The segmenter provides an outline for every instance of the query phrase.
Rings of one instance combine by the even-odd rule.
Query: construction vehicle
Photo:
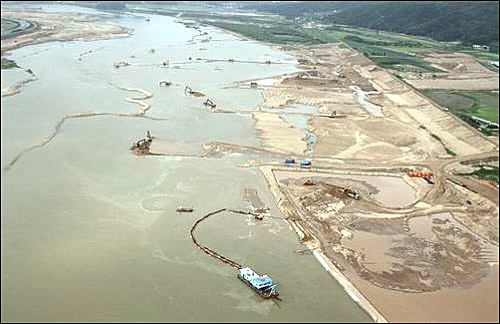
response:
[[[313,183],[312,179],[308,178],[303,184],[305,186],[310,186],[314,185],[314,181]]]
[[[263,207],[261,208],[257,208],[251,213],[254,215],[255,219],[259,220],[263,220],[265,214],[270,214],[270,208],[268,207]]]
[[[149,151],[153,138],[150,133],[151,132],[147,131],[146,136],[146,138],[145,138],[133,143],[130,149],[136,153],[141,154],[145,154],[149,153]]]
[[[311,167],[312,163],[313,162],[309,159],[305,159],[300,161],[300,167],[304,168],[308,168]]]
[[[358,200],[360,199],[360,195],[356,192],[353,190],[349,188],[345,188],[344,191],[344,192],[347,196],[356,200]]]
[[[426,182],[430,184],[434,184],[434,183],[430,177],[431,176],[424,176],[423,178]]]
[[[203,102],[203,105],[207,107],[214,108],[216,107],[216,104],[209,99],[207,98],[205,102]]]

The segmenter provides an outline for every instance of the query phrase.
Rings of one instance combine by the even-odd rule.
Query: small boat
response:
[[[239,269],[238,278],[244,282],[263,298],[278,298],[279,292],[276,288],[277,284],[273,284],[273,279],[265,274],[261,276],[248,267],[246,267]]]
[[[193,212],[193,208],[178,206],[176,210],[178,212]]]

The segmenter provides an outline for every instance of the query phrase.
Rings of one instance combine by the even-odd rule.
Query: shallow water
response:
[[[281,219],[269,219],[259,222],[242,215],[221,214],[200,225],[197,235],[201,241],[237,261],[269,275],[281,284],[282,303],[277,304],[263,300],[238,280],[233,269],[212,259],[195,248],[189,236],[190,225],[205,213],[224,207],[244,209],[249,206],[241,197],[242,188],[254,188],[274,215],[280,216],[265,181],[257,169],[242,169],[237,166],[248,159],[242,155],[215,159],[144,156],[135,156],[129,153],[129,143],[143,137],[147,129],[158,138],[189,143],[216,140],[248,145],[260,145],[250,115],[212,114],[201,105],[203,98],[184,96],[183,89],[187,83],[195,90],[204,92],[223,109],[255,109],[262,101],[260,93],[252,89],[220,89],[236,81],[270,76],[295,70],[295,60],[286,54],[256,42],[242,41],[217,29],[203,27],[215,41],[207,43],[190,43],[196,31],[175,22],[174,18],[152,15],[149,23],[141,16],[127,16],[107,18],[135,30],[130,38],[90,42],[55,42],[26,47],[12,52],[12,58],[21,66],[32,69],[40,80],[26,85],[20,94],[2,98],[2,169],[23,149],[39,143],[51,133],[55,125],[64,115],[88,111],[121,113],[137,111],[138,106],[123,100],[137,94],[115,88],[109,82],[127,87],[142,88],[155,94],[148,102],[153,105],[147,115],[166,119],[161,121],[129,117],[101,116],[66,120],[54,140],[43,147],[26,153],[2,177],[2,320],[11,321],[322,321],[347,322],[370,321],[368,317],[310,255],[301,256],[294,252],[300,247],[295,234]],[[281,61],[288,64],[189,63],[188,57]],[[18,82],[21,71],[2,71],[2,87]],[[180,204],[194,207],[194,214],[177,214],[174,209]],[[115,69],[112,62],[126,60],[136,65]],[[173,81],[175,85],[169,88],[157,87],[161,80]],[[76,7],[42,6],[75,12]],[[158,65],[167,58],[172,68],[163,68]],[[92,49],[92,54],[80,56]]]

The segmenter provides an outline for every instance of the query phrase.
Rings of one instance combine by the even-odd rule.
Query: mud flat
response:
[[[259,135],[265,148],[271,148],[279,152],[286,153],[297,154],[301,155],[307,148],[307,143],[303,140],[304,136],[304,132],[301,130],[291,126],[276,114],[264,113],[258,112],[260,113],[253,113],[253,117],[255,120],[255,128],[259,133]]]
[[[25,19],[35,22],[40,27],[30,33],[21,35],[7,39],[2,39],[1,43],[2,51],[2,55],[8,51],[28,45],[37,44],[53,41],[89,40],[98,40],[109,39],[117,37],[125,37],[129,36],[129,30],[120,26],[102,22],[97,15],[80,15],[66,12],[66,13],[45,12],[41,10],[25,8],[26,9],[20,9],[8,7],[2,7],[2,16]]]
[[[300,179],[309,178],[316,179],[344,187],[366,187],[362,191],[383,205],[390,207],[403,207],[415,203],[415,192],[401,177],[395,176],[382,176],[376,175],[370,176],[366,175],[334,173],[335,172],[327,173],[305,172],[306,173],[297,172],[275,171],[274,173],[277,180],[280,181],[287,179]]]
[[[351,175],[343,177],[331,174],[321,174],[305,171],[297,173],[274,170],[270,167],[261,167],[279,207],[289,220],[301,239],[309,248],[322,250],[313,252],[326,270],[330,262],[338,273],[333,275],[355,302],[359,303],[376,321],[375,308],[386,320],[399,322],[428,321],[498,321],[498,277],[498,245],[486,236],[479,236],[457,220],[467,216],[460,213],[444,213],[436,210],[425,216],[406,217],[404,212],[392,219],[372,217],[368,210],[374,210],[370,200],[384,200],[385,206],[396,209],[410,202],[410,198],[397,201],[382,199],[365,194],[368,190],[380,189],[390,196],[398,192],[404,193],[406,184],[402,182],[398,185],[382,182],[376,177],[371,181],[367,180],[368,176]],[[357,201],[347,197],[338,189],[348,185],[361,193],[361,200]],[[303,185],[305,179],[312,179],[315,185],[309,186]],[[428,208],[425,204],[417,208]]]
[[[179,156],[184,156],[201,157],[204,151],[202,143],[190,143],[171,141],[160,139],[154,139],[149,150],[150,154],[156,155]]]
[[[439,274],[439,270],[429,268],[427,278],[423,276],[421,281],[431,285],[433,281],[437,284],[442,284],[447,276],[451,276],[459,282],[453,287],[446,287],[430,292],[408,293],[385,289],[351,271],[346,270],[346,274],[357,288],[361,290],[377,309],[391,321],[400,322],[498,322],[498,247],[485,243],[473,258],[486,259],[486,263],[481,263],[475,260],[464,262],[460,265],[456,264],[451,269]],[[396,236],[391,236],[354,231],[352,242],[344,239],[346,246],[354,250],[366,252],[365,266],[368,271],[378,272],[387,271],[390,264],[398,264],[402,261],[394,252],[394,240],[402,240],[404,235]],[[436,214],[436,215],[412,219],[409,224],[410,232],[415,236],[412,244],[420,245],[416,242],[427,242],[427,247],[422,246],[423,253],[419,255],[420,265],[415,264],[417,269],[430,260],[426,255],[432,248],[436,239],[436,234],[440,236],[448,231],[447,226],[452,229],[448,237],[455,235],[470,242],[462,230],[449,214]],[[467,277],[460,278],[457,270],[468,273]],[[407,253],[413,249],[408,247]]]

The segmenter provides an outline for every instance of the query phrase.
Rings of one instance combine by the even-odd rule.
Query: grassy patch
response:
[[[219,21],[206,22],[211,25],[238,33],[246,37],[260,41],[274,43],[278,44],[297,43],[319,44],[324,42],[319,39],[315,36],[303,31],[302,28],[295,28],[284,25],[276,25],[271,26],[260,24],[242,24]]]
[[[431,99],[441,105],[450,109],[455,114],[468,122],[471,121],[466,117],[470,117],[474,116],[498,123],[499,121],[499,95],[490,91],[457,91],[435,90],[426,90],[422,92]]]
[[[417,70],[421,72],[440,72],[415,54],[417,52],[422,52],[434,47],[415,38],[396,36],[381,36],[375,31],[370,32],[366,31],[343,28],[331,28],[342,35],[342,41],[352,48],[364,54],[380,66],[400,71],[406,71],[410,69]]]
[[[480,169],[473,172],[465,175],[472,175],[485,180],[491,180],[496,182],[499,183],[499,167],[495,166],[481,165],[479,165]]]

